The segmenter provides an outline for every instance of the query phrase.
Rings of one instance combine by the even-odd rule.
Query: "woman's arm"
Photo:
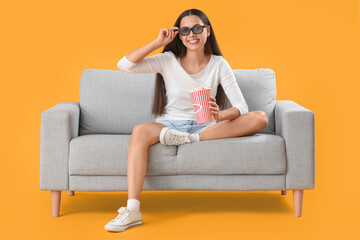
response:
[[[126,55],[118,61],[117,66],[120,70],[131,73],[152,73],[163,72],[167,63],[167,59],[166,58],[165,53],[160,53],[146,58],[144,57],[155,50],[160,46],[156,40],[155,40],[137,49]]]
[[[234,73],[228,62],[224,59],[223,60],[222,64],[221,62],[220,71],[220,83],[222,86],[224,90],[226,95],[230,101],[233,107],[238,109],[240,113],[240,116],[248,112],[249,111],[248,106],[239,87]],[[235,111],[233,110],[234,109],[230,110],[222,110],[227,112],[225,113],[224,111],[224,115],[230,115],[226,118],[236,117]]]
[[[133,63],[137,63],[141,62],[142,59],[155,50],[161,47],[160,43],[156,40],[153,40],[153,41],[133,51],[126,55],[127,60],[128,60]]]
[[[169,60],[169,56],[165,53],[161,53],[145,58],[149,54],[155,50],[167,44],[173,40],[176,34],[174,32],[174,28],[170,29],[161,28],[157,38],[149,43],[131,52],[118,61],[117,65],[119,69],[127,72],[134,73],[152,73],[163,72]]]

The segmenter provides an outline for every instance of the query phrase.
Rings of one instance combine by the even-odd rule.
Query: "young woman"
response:
[[[171,29],[162,28],[157,38],[144,46],[133,51],[120,59],[117,65],[119,69],[131,73],[156,73],[156,80],[152,113],[157,117],[155,121],[141,124],[134,127],[130,141],[127,164],[128,198],[126,207],[118,208],[119,215],[114,219],[105,225],[105,229],[111,231],[123,231],[130,227],[142,224],[142,213],[139,207],[142,187],[147,168],[148,152],[149,146],[159,142],[164,145],[177,145],[206,140],[246,136],[255,134],[261,131],[267,126],[268,120],[266,113],[262,111],[248,112],[248,106],[238,85],[231,67],[222,55],[217,43],[213,29],[207,16],[201,11],[197,9],[191,9],[185,11],[180,15]],[[190,97],[189,91],[200,86],[212,86],[210,107],[215,121],[207,124],[197,125],[195,115]],[[165,46],[161,53],[145,58],[150,53],[163,46]],[[227,95],[233,107],[225,110]]]

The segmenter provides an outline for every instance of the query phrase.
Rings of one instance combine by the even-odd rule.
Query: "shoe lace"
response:
[[[188,142],[190,142],[190,139],[188,138],[189,134],[189,133],[178,131],[171,131],[170,129],[170,141],[171,141],[177,144]]]
[[[116,220],[118,220],[122,222],[131,214],[131,212],[128,208],[124,207],[121,207],[118,211],[119,213],[117,217],[116,216]]]

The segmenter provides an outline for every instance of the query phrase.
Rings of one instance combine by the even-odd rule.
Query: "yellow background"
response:
[[[11,239],[141,239],[222,239],[226,238],[253,239],[359,239],[359,183],[359,69],[360,41],[359,1],[353,0],[335,1],[317,0],[195,1],[10,1],[1,3],[1,124],[2,128],[1,185],[1,235]],[[91,68],[118,70],[115,63],[126,54],[155,39],[161,28],[171,28],[180,13],[189,8],[200,8],[210,19],[222,52],[233,69],[272,68],[276,74],[278,100],[292,100],[315,113],[315,189],[304,191],[302,218],[294,217],[292,191],[282,197],[279,191],[238,191],[234,192],[198,191],[143,191],[141,202],[144,224],[121,233],[108,233],[103,226],[117,215],[116,210],[121,206],[126,206],[127,192],[76,192],[72,198],[63,190],[59,218],[51,218],[50,192],[39,189],[40,127],[40,114],[61,101],[79,101],[79,88],[81,71]],[[150,55],[162,52],[160,48]]]

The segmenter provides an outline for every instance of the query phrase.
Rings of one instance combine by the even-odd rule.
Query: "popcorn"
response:
[[[200,86],[202,87],[194,88],[190,91],[189,92],[189,93],[202,90],[207,90],[212,88],[209,86],[204,87],[206,86],[204,86]]]
[[[193,89],[189,92],[193,107],[197,123],[198,124],[202,124],[209,123],[214,121],[214,119],[213,115],[209,106],[209,102],[211,98],[211,88],[210,86],[204,87],[206,86],[200,86],[202,87],[195,88]]]

